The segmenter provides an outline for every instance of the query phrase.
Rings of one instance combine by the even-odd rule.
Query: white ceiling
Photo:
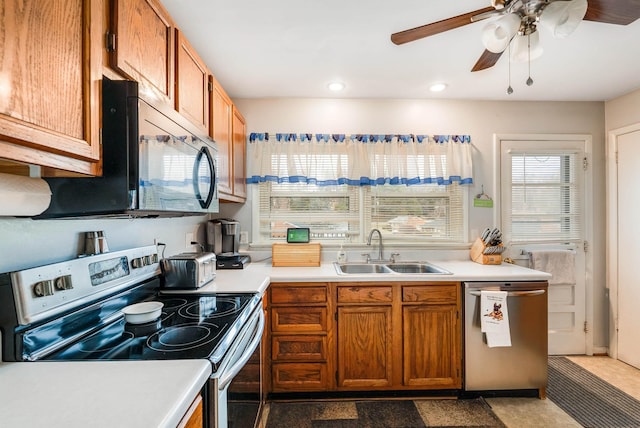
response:
[[[544,49],[543,56],[531,63],[532,87],[525,84],[528,74],[527,63],[511,63],[511,84],[515,93],[507,95],[509,64],[506,53],[493,68],[473,73],[469,72],[484,49],[481,40],[481,31],[486,22],[479,22],[399,46],[389,40],[393,33],[490,6],[490,0],[270,0],[161,0],[179,27],[232,98],[298,97],[369,98],[432,98],[455,99],[602,101],[617,97],[640,87],[640,19],[627,26],[621,26],[583,21],[574,33],[565,39],[555,39],[544,29],[540,29],[540,39]],[[344,82],[347,88],[338,95],[328,90],[327,84],[335,79]],[[446,82],[448,89],[436,95],[429,92],[428,87],[435,82]]]

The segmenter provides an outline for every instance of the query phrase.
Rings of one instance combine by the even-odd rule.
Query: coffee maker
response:
[[[216,265],[217,269],[241,269],[250,262],[250,256],[239,254],[239,243],[240,227],[239,222],[231,219],[215,219],[207,222],[206,229],[207,244],[206,251],[216,253]]]

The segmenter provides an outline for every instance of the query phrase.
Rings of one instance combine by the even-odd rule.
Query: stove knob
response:
[[[144,257],[143,264],[146,265],[151,265],[153,263],[150,255],[148,255]]]
[[[55,288],[59,290],[68,290],[73,288],[72,279],[71,280],[71,275],[65,275],[55,278],[55,281],[54,279]]]
[[[159,260],[158,255],[159,254],[155,253],[150,256],[151,258],[152,263],[158,263]]]
[[[37,297],[43,297],[55,294],[54,293],[54,289],[52,280],[44,280],[34,284],[33,289],[34,295]]]
[[[132,263],[131,261],[132,266],[134,269],[143,267],[144,266],[144,262],[142,257],[140,258],[136,258],[132,259]]]

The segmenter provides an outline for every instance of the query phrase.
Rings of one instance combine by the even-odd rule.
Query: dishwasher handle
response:
[[[539,290],[517,291],[511,291],[507,292],[507,297],[527,297],[541,295],[545,293],[545,289],[537,289]],[[481,292],[479,291],[469,291],[469,294],[473,296],[479,297],[481,296]]]

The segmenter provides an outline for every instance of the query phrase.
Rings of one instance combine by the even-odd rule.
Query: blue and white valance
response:
[[[343,134],[251,133],[249,139],[247,158],[247,183],[254,184],[269,181],[279,183],[307,183],[321,185],[338,185],[342,184],[359,186],[388,184],[407,185],[435,183],[443,186],[453,183],[472,184],[472,174],[471,137],[466,135],[363,134]]]

